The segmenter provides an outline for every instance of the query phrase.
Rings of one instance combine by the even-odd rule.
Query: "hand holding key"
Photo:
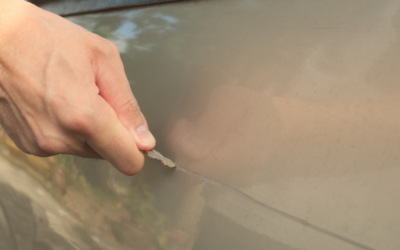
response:
[[[105,159],[123,173],[133,175],[140,171],[144,163],[144,154],[140,151],[152,149],[155,145],[155,140],[148,128],[147,123],[131,91],[117,47],[109,41],[89,32],[65,19],[41,9],[27,2],[19,0],[0,0],[0,122],[7,133],[19,148],[26,153],[38,156],[48,156],[58,154],[71,154],[84,157]]]

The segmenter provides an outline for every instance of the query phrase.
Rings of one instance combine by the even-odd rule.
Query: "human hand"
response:
[[[155,145],[155,140],[148,128],[147,123],[131,91],[117,47],[109,41],[89,32],[65,19],[41,9],[25,1],[9,0],[0,0],[0,122],[9,136],[22,151],[38,156],[48,156],[58,154],[71,154],[83,157],[105,159],[123,173],[129,175],[137,174],[144,165],[144,156],[141,150],[151,150]]]

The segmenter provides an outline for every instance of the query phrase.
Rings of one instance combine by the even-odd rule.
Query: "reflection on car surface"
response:
[[[42,5],[67,16],[69,20],[114,42],[119,48],[132,89],[157,140],[157,149],[178,164],[176,169],[171,169],[154,160],[147,160],[142,172],[132,177],[122,175],[106,162],[63,155],[47,158],[37,158],[21,153],[6,135],[1,136],[0,159],[0,248],[6,245],[12,249],[141,249],[145,250],[264,249],[365,249],[399,250],[400,216],[400,201],[398,195],[400,120],[396,107],[400,106],[399,70],[400,59],[399,36],[399,2],[390,0],[378,1],[326,1],[196,0],[129,6],[109,10],[105,7],[94,11],[70,8],[68,13],[62,13],[65,1],[43,1]],[[12,241],[5,236],[12,232]]]

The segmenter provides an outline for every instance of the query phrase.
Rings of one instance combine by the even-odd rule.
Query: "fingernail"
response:
[[[140,140],[142,144],[148,145],[152,145],[155,143],[155,139],[151,132],[149,130],[145,123],[144,124],[139,127],[138,127],[136,131],[139,139]]]

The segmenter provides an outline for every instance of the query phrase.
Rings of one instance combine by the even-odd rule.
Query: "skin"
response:
[[[71,154],[83,157],[105,159],[124,174],[134,175],[142,169],[144,162],[143,150],[151,150],[155,145],[155,140],[148,128],[147,123],[130,88],[119,53],[118,49],[112,42],[91,33],[63,18],[41,9],[25,1],[13,0],[0,0],[0,121],[3,128],[19,148],[26,153],[42,157],[60,154]]]

